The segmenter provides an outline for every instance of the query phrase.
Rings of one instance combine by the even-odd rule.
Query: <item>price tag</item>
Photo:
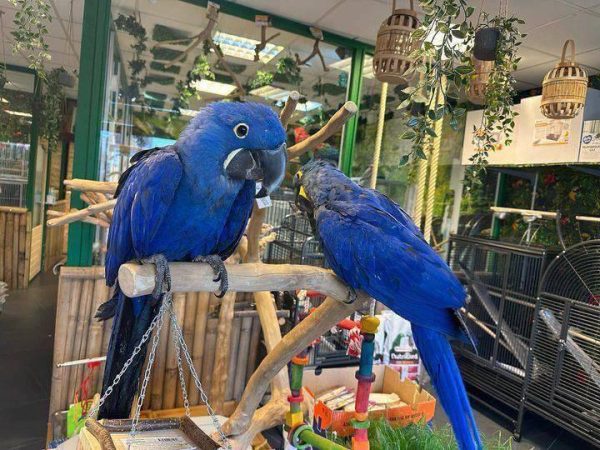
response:
[[[261,197],[256,197],[256,202],[259,209],[263,209],[271,206],[272,202],[270,197],[271,196],[268,195]],[[256,189],[255,194],[258,194],[262,188],[262,182],[258,181],[257,183],[256,181]]]

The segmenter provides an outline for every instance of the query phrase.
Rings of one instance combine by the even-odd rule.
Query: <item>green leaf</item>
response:
[[[404,165],[408,164],[410,158],[409,155],[405,155],[407,154],[403,155],[402,156],[399,163],[400,166],[406,166]]]
[[[461,75],[467,75],[473,73],[473,69],[472,67],[467,65],[462,65],[464,66],[459,66],[454,69],[454,71]]]
[[[407,140],[411,140],[415,138],[416,136],[416,132],[412,130],[406,130],[400,137],[400,139]]]

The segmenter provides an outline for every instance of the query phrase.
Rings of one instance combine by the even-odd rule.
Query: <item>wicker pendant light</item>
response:
[[[584,106],[586,97],[588,80],[586,71],[575,62],[575,45],[573,40],[567,40],[564,45],[562,51],[561,59],[557,64],[554,69],[548,72],[543,81],[541,107],[541,112],[545,117],[553,119],[567,119],[574,118],[581,110]],[[571,55],[570,60],[566,61],[566,52],[569,44],[571,48]]]
[[[414,9],[413,0],[410,0],[410,9],[396,9],[396,2],[394,0],[393,5],[393,13],[381,25],[377,37],[375,52],[373,60],[373,67],[376,78],[380,81],[395,84],[405,83],[404,74],[414,64],[414,60],[410,56],[420,42],[413,42],[411,35],[414,30],[418,28],[418,23],[417,14]]]

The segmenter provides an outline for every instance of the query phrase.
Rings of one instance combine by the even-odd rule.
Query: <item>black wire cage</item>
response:
[[[448,264],[468,288],[470,300],[466,308],[468,323],[476,342],[476,348],[455,342],[454,348],[464,381],[470,388],[470,395],[511,422],[516,434],[519,430],[522,417],[522,401],[529,355],[530,338],[534,322],[537,290],[544,270],[551,256],[549,251],[542,247],[528,246],[469,236],[451,236],[448,254]]]
[[[536,318],[532,336],[532,350],[529,356],[529,366],[525,394],[525,407],[600,447],[600,240],[589,240],[570,247],[556,257],[548,267],[541,282],[536,310]]]

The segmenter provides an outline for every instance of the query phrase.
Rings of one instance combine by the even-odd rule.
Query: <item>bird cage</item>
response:
[[[474,72],[471,78],[469,88],[467,95],[469,102],[482,106],[485,102],[485,93],[489,80],[491,74],[495,64],[495,61],[485,61],[472,57],[472,60],[474,68]]]
[[[567,40],[564,45],[562,51],[561,59],[554,69],[547,73],[543,81],[541,107],[541,111],[544,116],[551,119],[569,119],[575,117],[585,105],[585,101],[588,81],[587,74],[575,61],[575,45],[573,40]],[[566,52],[569,44],[571,48],[571,57],[567,62],[566,58]]]
[[[379,81],[386,82],[393,84],[405,83],[404,75],[409,68],[414,64],[414,60],[411,56],[418,43],[413,40],[411,35],[413,31],[417,29],[418,25],[417,13],[414,9],[413,0],[410,0],[410,9],[396,9],[395,0],[393,6],[393,13],[382,23],[378,32],[374,57],[373,60],[373,67],[376,77]]]

